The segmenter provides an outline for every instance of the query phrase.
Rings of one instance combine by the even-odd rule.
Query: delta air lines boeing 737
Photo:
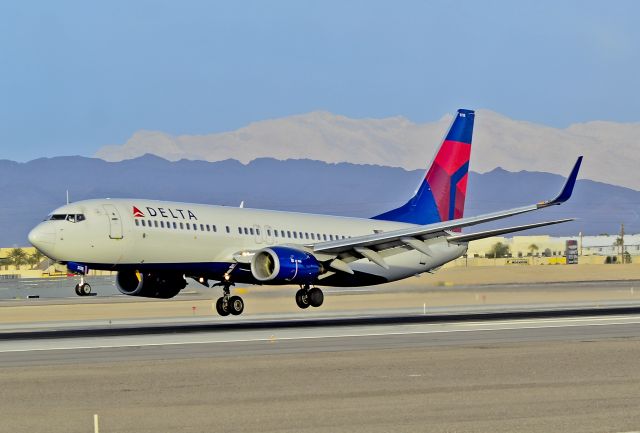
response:
[[[221,286],[223,295],[215,302],[219,315],[241,314],[245,304],[240,296],[232,296],[231,287],[236,283],[267,285],[291,284],[300,286],[294,298],[299,308],[320,307],[325,296],[318,286],[353,287],[391,282],[434,270],[466,253],[468,241],[569,221],[564,219],[463,234],[460,229],[564,203],[572,194],[582,157],[578,159],[557,198],[535,204],[473,217],[463,217],[475,111],[460,109],[457,114],[431,165],[413,197],[402,206],[371,218],[354,218],[185,203],[129,199],[94,199],[68,204],[55,210],[29,233],[29,241],[44,254],[66,265],[70,271],[82,276],[75,290],[80,296],[92,292],[84,277],[89,269],[117,271],[117,288],[125,295],[158,298],[173,298],[187,285],[186,278],[191,278],[204,285]]]

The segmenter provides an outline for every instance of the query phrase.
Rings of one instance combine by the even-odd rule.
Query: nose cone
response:
[[[46,224],[42,223],[44,224],[40,224],[30,231],[28,235],[28,239],[31,244],[39,250],[51,257],[55,243],[55,232],[53,228],[50,224]]]

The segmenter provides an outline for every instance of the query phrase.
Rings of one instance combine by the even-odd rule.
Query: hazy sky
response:
[[[383,117],[401,115],[417,122],[435,120],[459,107],[488,108],[511,117],[559,127],[590,120],[640,121],[640,2],[632,1],[387,1],[172,1],[26,1],[0,3],[0,159],[28,160],[43,156],[82,154],[90,156],[102,145],[122,143],[139,129],[159,130],[175,134],[198,134],[236,129],[253,121],[322,109],[353,117]]]

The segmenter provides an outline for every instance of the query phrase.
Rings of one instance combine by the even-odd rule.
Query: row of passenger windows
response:
[[[312,240],[325,241],[332,240],[345,239],[349,236],[339,235],[314,233],[288,230],[268,229],[265,230],[268,237],[297,239],[306,240]],[[260,236],[260,228],[244,227],[238,227],[238,233],[246,235],[255,235]]]
[[[189,230],[207,232],[217,232],[216,225],[196,223],[189,223],[139,219],[135,219],[135,225],[144,227]],[[265,230],[267,237],[297,239],[304,240],[331,241],[341,239],[345,239],[351,236],[305,232],[288,230],[281,230],[268,228]],[[261,236],[261,230],[257,227],[238,227],[238,232],[240,235]],[[226,233],[230,233],[230,226],[225,226]]]
[[[217,228],[216,225],[205,224],[176,222],[163,221],[153,220],[135,219],[135,226],[149,227],[186,230],[213,232],[217,232]],[[230,228],[226,225],[226,232],[230,234]]]

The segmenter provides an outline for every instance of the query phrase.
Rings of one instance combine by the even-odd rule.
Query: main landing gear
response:
[[[316,307],[320,307],[323,303],[324,299],[324,295],[321,289],[314,287],[312,288],[307,284],[301,286],[300,290],[297,291],[295,297],[296,302],[299,308],[304,309],[308,308],[309,306]]]
[[[76,294],[79,296],[87,296],[91,295],[91,286],[87,283],[85,282],[84,275],[81,275],[79,284],[76,284],[75,289]]]
[[[212,287],[219,286],[223,286],[223,296],[217,299],[216,304],[216,310],[220,316],[227,316],[230,314],[235,315],[239,315],[243,312],[244,308],[244,302],[241,297],[237,296],[230,296],[230,286],[235,284],[228,282],[214,284]]]

